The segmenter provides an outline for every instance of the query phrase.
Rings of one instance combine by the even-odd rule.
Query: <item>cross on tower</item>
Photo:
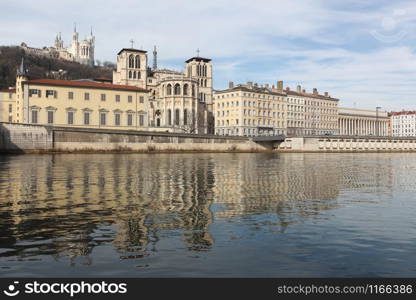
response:
[[[131,48],[134,48],[134,40],[132,39],[130,40],[131,46]]]
[[[199,47],[196,51],[197,53],[197,57],[199,57],[200,49],[199,51]]]

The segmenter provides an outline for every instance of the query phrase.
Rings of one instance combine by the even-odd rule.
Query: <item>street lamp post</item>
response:
[[[376,136],[379,136],[379,128],[378,113],[379,109],[381,109],[381,107],[376,107]]]

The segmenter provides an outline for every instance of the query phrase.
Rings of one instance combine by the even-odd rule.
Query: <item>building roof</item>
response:
[[[284,93],[280,93],[264,87],[257,87],[253,86],[252,88],[247,88],[249,87],[237,85],[235,87],[223,90],[216,90],[215,93],[220,93],[236,91],[242,91],[258,93],[262,93],[276,95],[283,96],[287,95]]]
[[[16,89],[14,88],[10,89],[1,89],[0,92],[11,93],[16,93]]]
[[[92,80],[96,81],[111,82],[112,82],[112,79],[104,77],[98,77],[100,78],[95,78]]]
[[[117,85],[106,83],[83,81],[59,80],[47,79],[36,79],[34,80],[29,80],[24,82],[24,84],[36,84],[40,85],[61,86],[65,86],[83,88],[107,89],[114,90],[137,91],[147,92],[147,90],[142,88],[126,85]]]
[[[198,61],[209,62],[211,61],[211,59],[199,57],[193,57],[191,58],[187,60],[186,59],[186,63],[188,63],[194,60]]]
[[[416,111],[402,111],[398,112],[392,112],[391,115],[392,116],[409,115],[412,115],[416,114]]]
[[[323,95],[319,94],[308,93],[304,92],[299,92],[285,89],[284,92],[289,95],[306,97],[320,99],[326,100],[339,101],[339,99],[328,96]]]
[[[147,53],[147,51],[143,50],[136,49],[132,48],[124,48],[122,49],[118,52],[118,56],[121,52],[125,51],[134,52],[144,53]]]

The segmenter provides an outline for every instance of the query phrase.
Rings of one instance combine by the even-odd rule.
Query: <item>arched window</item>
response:
[[[131,55],[129,57],[129,68],[134,68],[134,57],[135,56]]]
[[[132,73],[133,72],[129,71],[129,78],[132,78]]]
[[[136,79],[136,71],[134,71],[133,74],[133,78]]]
[[[207,86],[207,79],[205,79],[205,84],[204,82],[206,88]]]
[[[140,57],[138,54],[135,58],[135,68],[140,68]]]
[[[172,116],[171,111],[172,110],[168,109],[167,114],[167,119],[168,119],[167,121],[168,125],[172,125]]]
[[[192,96],[195,96],[195,85],[192,85]]]
[[[179,109],[176,109],[175,112],[175,125],[179,125],[180,121],[179,123],[180,119],[180,113]]]
[[[181,91],[180,93],[180,86],[177,82],[177,84],[175,84],[174,89],[174,94],[176,95],[180,95]]]
[[[171,84],[168,84],[167,86],[166,93],[167,95],[171,95],[172,93],[172,88]]]
[[[185,84],[183,87],[183,95],[188,95],[188,84]]]
[[[140,79],[141,79],[141,73],[139,70],[137,73],[137,78]]]
[[[186,125],[187,125],[187,121],[188,117],[187,119],[188,115],[187,117],[188,112],[187,109],[184,109],[183,116],[183,124]]]

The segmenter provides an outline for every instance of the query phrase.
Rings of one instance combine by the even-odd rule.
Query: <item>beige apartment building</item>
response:
[[[11,88],[9,89],[0,90],[0,122],[13,122],[13,115],[15,108],[16,89]]]
[[[93,127],[97,128],[145,130],[149,127],[148,109],[149,103],[147,90],[133,86],[119,85],[89,81],[38,79],[29,80],[22,62],[18,74],[16,84],[16,108],[13,113],[13,122],[60,126]]]
[[[314,88],[312,93],[309,93],[299,85],[297,86],[296,91],[292,91],[288,86],[283,91],[283,81],[278,81],[276,91],[284,93],[287,95],[287,135],[325,135],[327,134],[334,135],[338,134],[338,107],[339,99],[333,98],[326,91],[323,95],[318,93],[318,89]]]
[[[338,99],[332,97],[327,93],[320,95],[315,88],[312,93],[308,93],[299,85],[295,91],[283,87],[283,81],[278,81],[276,86],[271,87],[267,84],[263,86],[249,82],[245,85],[234,86],[232,82],[226,90],[214,91],[214,107],[216,127],[216,134],[225,135],[245,135],[249,136],[266,135],[277,135],[282,134],[291,136],[310,135],[338,134]]]
[[[389,120],[388,113],[377,109],[375,110],[370,110],[351,108],[339,108],[339,125],[340,135],[346,135],[350,136],[354,135],[361,136],[389,136]]]
[[[267,86],[265,87],[260,87],[256,84],[249,82],[245,85],[239,84],[235,86],[231,81],[227,90],[214,91],[215,134],[222,135],[255,136],[260,135],[277,135],[286,134],[286,103],[285,94],[276,92]]]

